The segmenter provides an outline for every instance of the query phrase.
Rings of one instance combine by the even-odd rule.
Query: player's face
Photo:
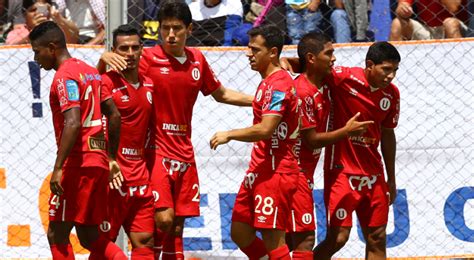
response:
[[[250,63],[251,69],[260,72],[264,72],[268,67],[271,62],[272,55],[274,54],[276,48],[268,49],[265,45],[265,39],[260,35],[254,36],[256,37],[251,37],[248,46],[249,50],[247,52],[247,56]]]
[[[372,87],[379,88],[384,88],[390,85],[390,84],[396,75],[397,69],[398,71],[399,62],[391,61],[384,61],[380,64],[375,65],[372,61],[368,60],[366,69],[367,73],[367,79],[369,83]]]
[[[160,28],[160,33],[163,41],[163,45],[165,52],[174,56],[183,56],[185,44],[188,36],[191,32],[192,24],[186,27],[183,21],[176,18],[163,19]]]
[[[116,41],[116,47],[112,48],[114,52],[124,57],[127,63],[127,70],[132,70],[137,68],[140,58],[142,51],[142,44],[140,43],[140,39],[138,35],[123,35],[121,36],[117,36]]]
[[[313,69],[316,73],[323,75],[327,75],[331,73],[331,70],[333,66],[336,59],[334,55],[334,49],[332,43],[333,42],[329,42],[324,45],[324,49],[321,51],[316,55],[312,55],[313,62],[309,69]]]
[[[34,59],[40,66],[42,68],[46,70],[50,70],[54,68],[56,61],[56,59],[54,49],[52,46],[42,46],[37,43],[37,42],[34,41],[30,44],[32,45],[32,49],[34,53]]]

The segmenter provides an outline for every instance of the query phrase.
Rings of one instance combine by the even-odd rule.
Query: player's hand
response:
[[[389,205],[392,205],[396,198],[397,194],[396,184],[395,181],[388,181],[387,183],[389,190]]]
[[[102,54],[100,58],[104,63],[110,66],[110,67],[118,72],[119,72],[127,68],[127,62],[124,57],[123,57],[118,54],[111,52],[106,52]]]
[[[287,57],[281,57],[279,63],[280,61],[280,64],[281,68],[285,70],[290,72],[290,73],[294,75],[296,74],[291,63]]]
[[[225,132],[216,132],[212,137],[210,141],[210,145],[211,149],[216,150],[216,149],[219,145],[228,143],[230,140],[228,133],[228,132],[223,131]]]
[[[410,4],[409,3],[400,1],[395,11],[396,15],[399,19],[409,19],[413,14],[414,13],[412,8]]]
[[[50,189],[53,194],[60,196],[64,193],[64,191],[61,185],[62,173],[62,169],[56,169],[56,167],[53,171],[50,181]]]
[[[358,117],[360,116],[360,112],[357,112],[352,118],[348,120],[345,126],[347,134],[350,136],[358,136],[364,134],[367,130],[368,126],[374,123],[374,121],[357,121]]]
[[[124,179],[119,166],[117,162],[114,160],[110,160],[109,163],[109,167],[110,171],[109,176],[109,185],[111,189],[119,189],[122,185]]]

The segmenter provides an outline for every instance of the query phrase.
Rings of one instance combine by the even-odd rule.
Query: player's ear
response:
[[[190,24],[189,25],[186,30],[187,30],[187,35],[190,36],[192,32],[193,27],[192,23]]]
[[[316,62],[316,55],[312,54],[314,53],[309,52],[305,55],[306,57],[306,62],[310,63],[311,64],[317,63]]]
[[[279,59],[278,48],[276,47],[272,47],[270,50],[270,54],[271,58],[276,58],[277,60]]]
[[[371,70],[372,70],[375,65],[375,63],[371,60],[367,60],[365,61],[366,65],[366,69]]]

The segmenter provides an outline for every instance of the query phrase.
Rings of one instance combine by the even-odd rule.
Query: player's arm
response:
[[[389,187],[390,197],[390,204],[394,203],[396,196],[396,190],[395,167],[396,145],[396,138],[395,133],[393,128],[386,128],[382,127],[381,136],[381,150],[387,174],[387,182]]]
[[[291,72],[292,73],[299,73],[303,72],[301,70],[299,59],[298,57],[283,57],[281,58],[280,59],[280,66],[284,69]]]
[[[211,94],[216,101],[222,103],[239,106],[252,106],[253,99],[254,97],[231,89],[225,88],[225,87],[221,85],[221,86],[211,93]]]
[[[360,112],[359,112],[347,121],[345,126],[333,131],[329,132],[315,132],[314,128],[302,130],[301,133],[306,144],[308,144],[313,148],[320,148],[335,143],[340,140],[349,136],[355,136],[363,134],[367,129],[368,126],[374,123],[373,121],[357,121],[358,117],[360,116]]]
[[[264,115],[261,122],[250,127],[241,129],[236,129],[228,131],[218,132],[214,134],[210,141],[210,147],[215,150],[219,145],[228,143],[229,141],[234,140],[246,142],[254,142],[271,138],[272,135],[279,123],[281,119],[281,115]]]
[[[110,173],[109,178],[110,187],[118,189],[123,181],[123,177],[120,171],[120,167],[116,161],[116,156],[118,149],[120,138],[121,116],[117,108],[114,103],[112,97],[101,102],[101,110],[103,114],[107,117],[108,121],[108,152]]]
[[[53,173],[50,182],[50,188],[52,193],[58,195],[62,195],[64,191],[60,184],[62,176],[62,171],[63,165],[73,147],[80,132],[81,126],[81,116],[79,107],[73,107],[63,112],[64,120],[64,128],[59,142],[59,146],[58,151],[54,165]]]

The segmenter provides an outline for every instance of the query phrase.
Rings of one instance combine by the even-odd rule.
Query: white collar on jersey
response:
[[[186,62],[187,58],[186,54],[183,55],[185,56],[181,56],[179,57],[175,56],[175,57],[179,63],[184,64]]]
[[[138,83],[130,83],[130,85],[136,89],[138,89],[140,85],[140,82],[136,82]]]
[[[375,88],[371,86],[369,86],[372,93],[373,92],[374,92],[378,90],[378,88]]]

